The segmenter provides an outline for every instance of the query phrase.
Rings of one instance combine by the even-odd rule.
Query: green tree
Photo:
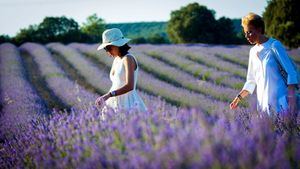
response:
[[[98,42],[102,40],[102,34],[105,29],[105,23],[103,19],[99,18],[98,17],[96,14],[94,14],[90,16],[87,18],[87,20],[85,24],[84,22],[81,28],[81,31],[86,34],[90,37],[90,41],[93,42]]]
[[[214,30],[217,23],[214,16],[215,12],[213,10],[209,10],[206,6],[199,5],[198,3],[193,3],[181,8],[180,10],[176,10],[171,12],[171,18],[168,23],[167,28],[167,32],[171,41],[175,43],[213,43],[215,40]]]
[[[45,17],[42,22],[38,25],[30,25],[28,28],[22,29],[17,34],[13,39],[12,37],[12,42],[13,42],[19,45],[25,42],[36,42],[46,44],[44,43],[55,42],[69,43],[74,42],[91,42],[91,37],[86,34],[81,32],[81,31],[77,22],[70,18],[70,19],[64,16],[60,17]]]
[[[40,40],[40,38],[37,32],[38,32],[38,25],[31,25],[27,28],[21,29],[16,35],[13,39],[14,39],[15,43],[19,45],[20,44],[24,43],[25,42],[39,42]]]
[[[7,42],[11,42],[13,40],[7,35],[0,35],[0,44],[3,43]]]
[[[58,41],[59,42],[68,43],[76,41],[81,41],[81,32],[80,32],[78,23],[72,19],[67,18],[64,16],[60,17],[46,17],[41,24],[39,24],[37,32],[40,37],[40,41],[43,43],[50,42]]]
[[[299,13],[300,5],[300,1],[298,0],[270,0],[263,14],[263,17],[265,22],[266,30],[266,34],[273,37],[278,39],[285,45],[291,48],[295,48],[299,47],[300,41],[300,17]]]
[[[237,34],[236,34],[234,25],[231,19],[225,17],[221,17],[221,18],[217,20],[217,25],[215,29],[215,37],[216,35],[215,42],[217,43],[228,44],[237,43],[238,39],[237,38]]]
[[[84,42],[84,34],[81,33],[79,29],[78,23],[73,20],[74,19],[69,19],[63,16],[64,17],[47,17],[38,25],[30,25],[28,28],[22,29],[17,34],[13,40],[14,40],[16,44],[21,44],[25,42],[37,42],[41,43],[56,42],[68,43],[73,42]]]

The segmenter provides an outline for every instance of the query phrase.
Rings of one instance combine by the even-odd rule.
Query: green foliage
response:
[[[183,7],[179,10],[173,11],[171,13],[171,18],[168,23],[167,27],[167,31],[171,41],[175,43],[214,43],[214,36],[213,31],[217,23],[214,17],[214,11],[208,9],[204,6],[200,5],[197,3],[193,3]]]
[[[19,33],[15,36],[14,40],[16,44],[21,44],[25,42],[37,42],[41,43],[56,42],[68,43],[73,42],[86,42],[87,39],[88,41],[88,36],[80,32],[78,23],[72,19],[69,19],[64,16],[60,17],[47,17],[38,25],[30,25],[29,28],[25,29],[21,29]]]
[[[154,44],[169,43],[169,40],[166,31],[166,22],[143,22],[133,23],[111,24],[106,25],[103,20],[94,14],[87,18],[86,22],[79,28],[78,23],[71,19],[64,17],[46,17],[43,22],[38,25],[31,25],[27,28],[19,30],[21,31],[10,41],[17,44],[21,44],[25,42],[36,42],[44,44],[50,42],[56,42],[69,43],[74,42],[97,43],[102,40],[102,34],[105,29],[111,28],[115,27],[121,29],[125,37],[132,38],[131,43],[137,44],[144,43],[150,43]],[[9,39],[5,36],[0,36],[0,42],[7,42]]]
[[[234,27],[234,31],[235,33],[239,33],[239,32],[243,31],[242,28],[241,23],[241,19],[234,18],[236,19],[231,19],[232,22]]]
[[[140,37],[138,38],[132,39],[130,42],[130,43],[135,44],[144,44],[148,43],[146,38],[142,37]]]
[[[299,47],[300,43],[300,17],[299,13],[300,5],[300,1],[296,0],[270,0],[263,15],[264,20],[265,22],[266,30],[266,34],[273,37],[278,39],[279,40],[285,45],[291,48],[295,48]]]
[[[106,27],[107,29],[112,28],[118,28],[123,31],[124,36],[125,36],[132,39],[130,43],[137,44],[143,44],[148,43],[155,44],[170,43],[166,32],[166,27],[167,23],[165,22],[137,22],[135,23],[121,23],[107,24]]]
[[[31,25],[27,28],[23,29],[12,39],[4,35],[0,36],[0,43],[9,41],[18,45],[27,42],[34,42],[43,43],[56,42],[69,43],[74,42],[97,43],[102,40],[102,34],[105,29],[114,28],[120,28],[125,36],[132,39],[131,43],[135,44],[148,43],[155,44],[172,43],[208,43],[231,44],[236,44],[247,43],[241,32],[240,19],[236,19],[232,20],[228,18],[223,17],[218,20],[216,20],[214,16],[215,12],[197,3],[189,4],[189,5],[171,13],[171,20],[168,22],[147,22],[123,23],[105,24],[104,20],[100,18],[95,14],[88,17],[86,21],[81,27],[73,19],[64,17],[46,17],[43,22],[37,25]]]
[[[207,81],[210,77],[212,73],[209,71],[207,71],[203,74],[202,79],[203,81]]]
[[[39,39],[39,35],[37,34],[38,30],[38,25],[31,25],[26,29],[21,29],[19,33],[18,32],[14,39],[14,40],[17,44],[21,44],[25,42],[37,42]]]
[[[235,27],[231,19],[225,17],[221,17],[221,18],[217,20],[217,24],[215,28],[215,43],[228,44],[237,43],[239,40],[235,31]]]
[[[3,43],[7,42],[11,42],[13,40],[7,35],[0,35],[0,44]]]
[[[221,76],[217,78],[216,78],[215,82],[217,85],[221,85],[222,81],[227,77],[225,76]]]
[[[155,35],[148,38],[141,37],[132,39],[133,40],[129,42],[131,43],[136,44],[144,44],[148,43],[153,44],[163,44],[170,43],[168,39],[164,36],[159,34],[155,34]]]
[[[231,19],[232,22],[234,27],[234,31],[236,35],[236,38],[234,43],[237,44],[248,44],[248,42],[244,36],[243,30],[241,24],[241,19]]]
[[[30,154],[26,154],[23,160],[24,164],[25,167],[26,165],[25,169],[26,168],[36,169],[37,167],[34,162],[33,158]]]
[[[197,77],[201,74],[202,70],[201,68],[198,68],[194,73],[193,75],[196,77]]]
[[[152,44],[160,44],[169,43],[169,41],[166,37],[161,34],[156,34],[148,38],[148,42]]]
[[[241,89],[244,85],[244,83],[234,83],[234,86],[233,84],[234,89],[238,89],[237,90]]]
[[[96,14],[94,14],[90,16],[87,18],[87,20],[85,24],[84,22],[81,28],[81,31],[86,34],[90,37],[90,42],[98,42],[102,40],[102,34],[105,29],[105,24],[103,19],[99,18],[98,17]]]
[[[65,43],[74,42],[72,41],[77,41],[80,39],[80,35],[79,26],[77,22],[72,19],[69,19],[63,16],[64,17],[46,17],[43,21],[38,27],[38,32],[40,35],[40,39],[42,43],[45,43],[49,41],[54,42],[52,41],[57,41]]]
[[[231,19],[223,17],[217,20],[215,18],[215,12],[209,9],[205,6],[200,5],[197,3],[192,3],[178,10],[172,12],[170,21],[168,22],[167,31],[171,41],[174,43],[206,43],[229,44],[239,44],[245,42],[237,36],[237,33],[241,27],[237,27],[236,24],[238,22],[233,23]]]
[[[123,33],[126,37],[134,39],[141,38],[146,38],[146,39],[154,36],[158,34],[159,35],[164,37],[167,38],[166,29],[167,22],[136,22],[134,23],[121,23],[107,24],[106,27],[107,29],[112,28],[119,28]]]

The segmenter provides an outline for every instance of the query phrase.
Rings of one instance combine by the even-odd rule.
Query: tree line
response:
[[[11,38],[7,36],[3,35],[0,37],[0,41],[9,41],[18,45],[19,45],[25,42],[36,42],[44,44],[46,43],[53,42],[71,43],[72,42],[82,42],[86,43],[88,42],[92,43],[97,42],[101,39],[101,33],[104,31],[105,27],[104,21],[95,14],[93,14],[87,18],[87,20],[81,27],[73,18],[68,18],[64,16],[60,17],[45,17],[41,23],[37,25],[31,25],[27,28],[20,30],[15,37]]]
[[[117,27],[121,29],[126,36],[133,39],[131,43],[151,43],[155,44],[166,43],[197,43],[220,44],[245,44],[247,43],[244,37],[240,23],[240,19],[232,19],[224,17],[217,19],[215,17],[215,11],[197,3],[192,3],[177,10],[171,12],[171,16],[169,22],[148,22],[117,24],[106,24],[103,19],[94,14],[88,17],[85,23],[81,25],[71,18],[61,17],[46,17],[39,25],[31,25],[27,28],[20,30],[14,38],[7,35],[0,35],[0,43],[5,42],[11,42],[18,45],[28,41],[41,43],[43,44],[51,42],[61,42],[66,44],[71,42],[94,43],[100,43],[102,32],[107,28]],[[293,48],[299,47],[300,41],[300,16],[298,12],[300,0],[270,0],[263,14],[267,35],[277,38],[287,46]]]

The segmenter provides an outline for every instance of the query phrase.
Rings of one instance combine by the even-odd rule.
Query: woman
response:
[[[255,45],[250,49],[249,58],[249,62],[248,66],[247,79],[242,90],[232,102],[230,105],[231,110],[237,108],[240,101],[248,95],[253,93],[256,86],[257,88],[257,105],[258,111],[267,112],[270,116],[273,112],[277,113],[290,111],[291,112],[296,112],[297,105],[296,104],[296,86],[299,84],[297,71],[294,68],[282,44],[276,39],[266,37],[264,34],[264,22],[260,16],[254,13],[250,13],[242,18],[242,25],[245,36],[249,43]],[[281,63],[282,66],[287,73],[287,82],[285,82],[283,77],[280,72],[278,63]],[[280,62],[277,62],[279,58]]]
[[[138,75],[138,65],[135,57],[127,52],[130,48],[127,43],[131,40],[124,37],[121,31],[117,28],[113,28],[104,31],[102,35],[102,43],[97,50],[103,49],[114,59],[110,73],[110,78],[112,82],[112,86],[109,92],[97,98],[95,102],[98,106],[104,103],[108,106],[116,110],[123,109],[127,110],[133,108],[137,109],[140,111],[147,111],[144,103],[137,93],[136,88],[137,79]]]

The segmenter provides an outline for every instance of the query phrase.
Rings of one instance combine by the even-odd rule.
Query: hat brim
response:
[[[109,45],[116,46],[122,46],[129,42],[131,39],[127,38],[122,38],[122,39],[108,43],[102,43],[102,44],[98,46],[97,50],[100,50],[104,48]]]

